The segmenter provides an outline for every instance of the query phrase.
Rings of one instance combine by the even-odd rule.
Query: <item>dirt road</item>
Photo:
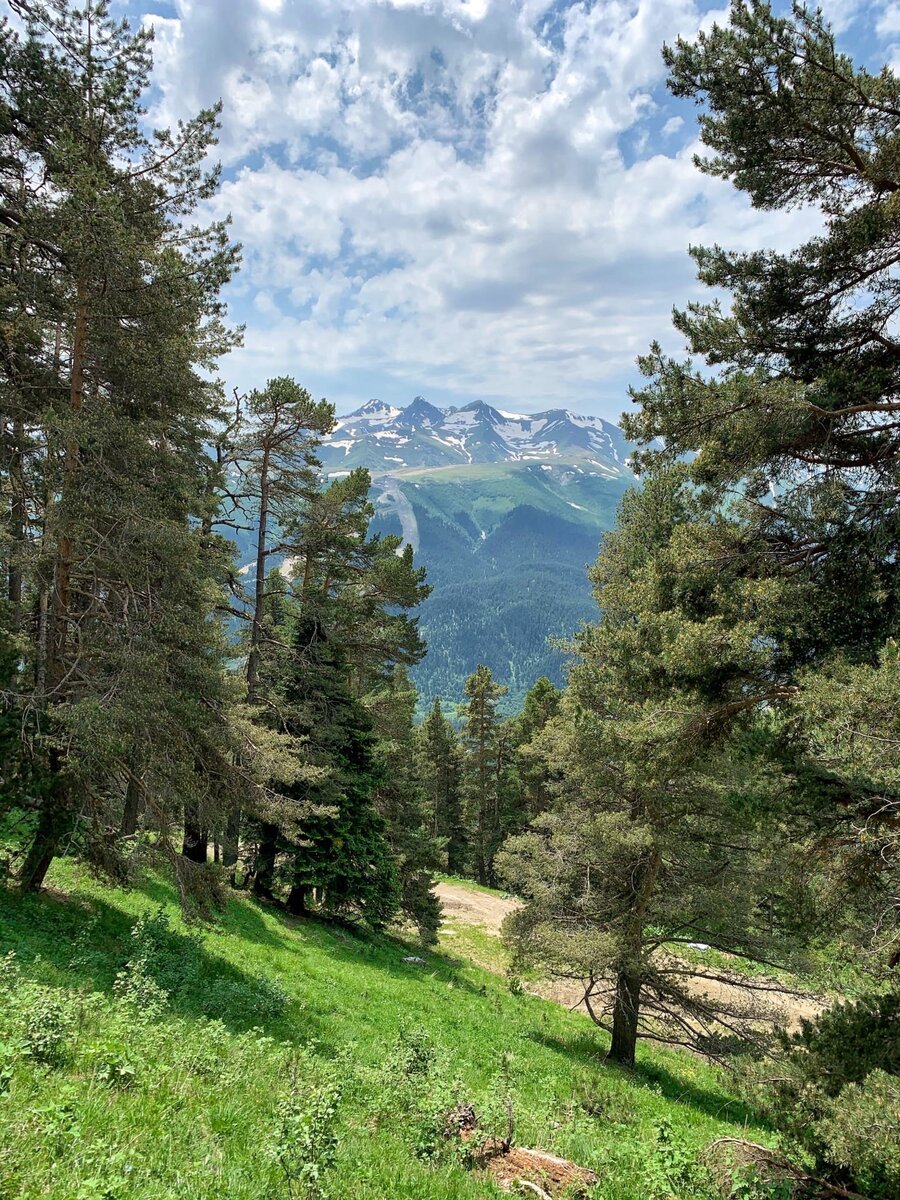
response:
[[[441,881],[434,890],[443,904],[446,917],[466,924],[477,925],[494,936],[498,936],[504,918],[520,906],[520,900]],[[798,996],[776,989],[765,996],[768,1019],[796,1029],[802,1020],[814,1018],[824,1007],[823,1000],[811,994]],[[727,982],[703,977],[704,967],[697,966],[698,976],[684,983],[691,992],[730,1005],[742,1006],[752,1000],[752,991],[742,984],[738,974]],[[529,985],[529,991],[571,1008],[583,1008],[583,988],[576,982],[568,980],[549,980]]]
[[[446,915],[468,924],[481,925],[487,931],[495,935],[499,934],[503,919],[521,905],[521,901],[440,881],[434,889],[441,901]]]

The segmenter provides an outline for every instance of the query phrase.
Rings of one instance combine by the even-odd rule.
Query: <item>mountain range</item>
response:
[[[532,414],[507,413],[480,401],[459,408],[439,409],[419,395],[404,409],[374,399],[339,420],[318,455],[331,478],[363,465],[372,473],[377,530],[400,534],[412,545],[435,590],[421,608],[421,626],[430,649],[413,674],[425,706],[438,694],[448,706],[461,700],[464,678],[483,662],[509,690],[504,707],[516,710],[525,692],[541,674],[562,683],[565,654],[548,640],[565,638],[598,613],[585,572],[596,557],[601,533],[613,526],[620,497],[635,481],[629,465],[632,448],[616,424],[559,408]]]

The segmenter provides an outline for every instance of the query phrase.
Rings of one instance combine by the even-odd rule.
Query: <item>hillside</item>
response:
[[[235,894],[221,923],[201,931],[183,926],[171,886],[154,876],[132,893],[101,886],[68,859],[54,865],[49,895],[24,899],[0,888],[0,944],[13,955],[5,960],[0,1019],[5,1041],[0,1066],[0,1116],[6,1136],[0,1171],[0,1197],[168,1200],[183,1197],[276,1200],[293,1194],[278,1160],[304,1121],[289,1119],[338,1082],[336,1161],[321,1179],[327,1194],[362,1200],[453,1200],[500,1195],[492,1183],[431,1134],[434,1113],[463,1100],[506,1129],[506,1096],[511,1100],[517,1144],[554,1151],[598,1172],[603,1200],[707,1194],[692,1163],[696,1149],[723,1133],[761,1135],[744,1109],[730,1099],[717,1072],[685,1054],[644,1049],[633,1077],[602,1064],[605,1037],[587,1019],[548,1002],[510,991],[502,979],[477,968],[455,951],[452,924],[437,953],[389,937],[370,937],[313,922],[297,922]],[[412,1061],[425,1065],[422,1086],[409,1083]]]
[[[514,710],[533,681],[542,674],[561,684],[564,656],[547,639],[569,636],[582,622],[597,616],[585,571],[597,554],[600,533],[613,525],[618,502],[635,480],[628,466],[630,447],[617,427],[599,418],[555,410],[525,416],[503,412],[480,402],[444,412],[418,396],[405,410],[374,400],[341,419],[321,450],[322,463],[332,478],[359,465],[371,470],[380,530],[401,534],[413,546],[435,589],[420,611],[430,654],[414,674],[425,705],[438,693],[446,700],[459,699],[465,677],[482,661],[511,689],[506,706]]]

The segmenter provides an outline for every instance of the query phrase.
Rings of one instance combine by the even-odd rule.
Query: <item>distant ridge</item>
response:
[[[483,661],[509,689],[507,710],[518,708],[525,692],[542,673],[561,684],[564,673],[564,654],[548,644],[548,637],[566,637],[598,614],[586,576],[603,532],[613,525],[619,500],[634,480],[630,465],[633,447],[614,423],[558,407],[534,414],[509,413],[478,400],[457,408],[441,408],[418,395],[404,408],[373,399],[341,418],[319,450],[325,472],[336,478],[361,465],[372,472],[377,529],[399,534],[414,547],[418,562],[426,566],[434,591],[421,609],[421,627],[429,645],[428,658],[413,671],[424,708],[438,693],[447,704],[461,701],[464,678]]]
[[[532,414],[509,413],[477,400],[459,408],[440,409],[419,395],[406,408],[398,408],[372,398],[355,411],[338,419],[335,430],[323,447],[322,458],[327,470],[335,472],[363,465],[374,471],[400,468],[450,466],[455,464],[572,460],[612,475],[630,475],[628,464],[631,448],[618,427],[602,418],[573,413],[563,408]]]

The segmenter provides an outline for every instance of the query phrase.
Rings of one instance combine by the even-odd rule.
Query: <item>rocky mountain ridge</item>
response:
[[[478,400],[460,408],[439,409],[418,395],[407,408],[397,408],[375,398],[337,421],[336,428],[323,445],[321,459],[331,475],[363,464],[375,474],[380,470],[389,472],[404,468],[452,466],[493,463],[573,461],[608,476],[629,475],[630,446],[619,428],[602,418],[578,414],[563,408],[531,414],[508,413]]]

